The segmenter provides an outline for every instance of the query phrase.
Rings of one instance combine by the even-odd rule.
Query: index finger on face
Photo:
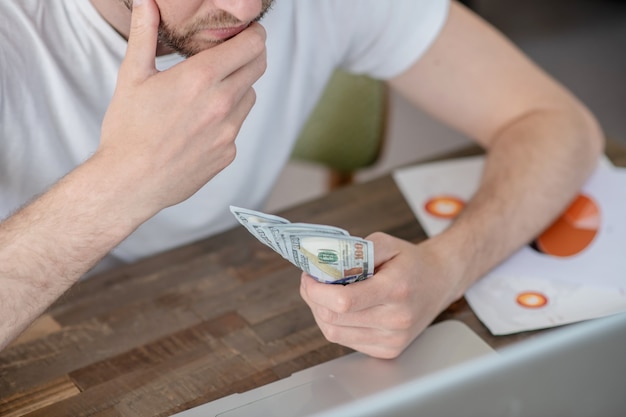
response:
[[[133,74],[136,79],[144,79],[156,72],[155,66],[155,62],[158,34],[158,28],[160,20],[160,12],[154,0],[143,0],[139,1],[135,0],[132,10],[131,19],[131,24],[126,55],[122,64],[123,73]]]
[[[223,80],[227,77],[265,53],[266,31],[259,23],[254,22],[244,30],[232,38],[212,48],[202,51],[188,59],[188,61],[204,66],[208,65],[215,69],[215,75],[218,79]]]

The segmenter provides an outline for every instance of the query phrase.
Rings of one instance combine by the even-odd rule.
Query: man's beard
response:
[[[187,57],[192,56],[201,51],[209,48],[223,42],[223,40],[216,41],[207,40],[197,41],[193,39],[197,32],[202,30],[235,27],[241,26],[250,22],[243,22],[227,12],[220,11],[215,14],[198,19],[183,30],[176,29],[170,26],[161,19],[159,27],[159,42],[163,45],[168,47]],[[260,21],[266,13],[271,7],[274,0],[262,0],[262,6],[261,13],[253,21]],[[127,7],[132,10],[132,0],[122,0]]]

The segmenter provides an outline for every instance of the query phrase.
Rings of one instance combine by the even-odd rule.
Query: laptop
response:
[[[615,316],[572,325],[495,352],[473,331],[459,321],[446,321],[430,326],[395,360],[380,360],[358,353],[353,353],[299,372],[286,378],[244,393],[234,394],[180,413],[176,417],[307,416],[326,417],[477,416],[626,416],[626,313]]]
[[[444,321],[429,327],[397,358],[393,360],[376,359],[360,353],[355,352],[295,373],[288,377],[244,393],[234,394],[199,406],[176,415],[176,417],[195,417],[218,416],[223,417],[256,416],[280,417],[293,416],[304,416],[349,403],[353,401],[399,385],[483,355],[495,355],[494,351],[466,325],[457,321]]]

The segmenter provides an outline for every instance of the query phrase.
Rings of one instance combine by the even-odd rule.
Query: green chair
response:
[[[300,134],[292,154],[292,159],[320,164],[329,169],[330,173],[329,185],[331,189],[351,183],[357,170],[372,166],[378,159],[383,148],[388,108],[388,91],[385,83],[367,76],[351,74],[337,69],[330,79],[318,103]]]

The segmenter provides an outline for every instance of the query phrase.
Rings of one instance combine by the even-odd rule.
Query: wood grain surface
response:
[[[290,375],[294,372],[346,354],[349,349],[327,342],[318,329],[308,308],[299,296],[299,271],[239,226],[222,234],[111,271],[78,283],[57,302],[16,341],[0,353],[0,416],[166,416],[232,393],[242,392]],[[390,175],[335,191],[321,198],[278,213],[290,220],[339,226],[360,237],[379,230],[416,243],[427,238]],[[496,349],[542,332],[530,332],[495,338],[478,320],[463,299],[438,316],[437,321],[452,318],[465,322]],[[606,150],[616,164],[626,167],[626,150],[611,142]],[[473,148],[449,156],[471,155],[481,151]]]

